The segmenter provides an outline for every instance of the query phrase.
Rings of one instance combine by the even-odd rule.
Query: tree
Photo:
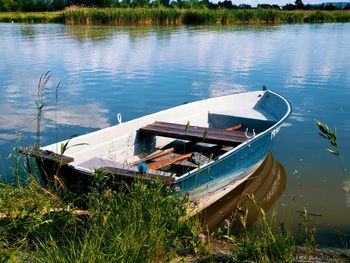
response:
[[[284,5],[282,9],[285,10],[290,10],[288,11],[292,10],[295,10],[296,6],[292,4],[286,4],[285,7]]]
[[[133,0],[132,5],[136,7],[144,7],[149,5],[150,3],[150,1],[148,0]]]
[[[281,8],[276,4],[259,4],[258,3],[257,8],[268,9],[274,9],[278,10]]]
[[[332,11],[336,10],[336,6],[334,6],[331,2],[330,4],[326,4],[324,7],[324,10],[331,11]]]
[[[166,7],[169,7],[170,5],[170,0],[160,0],[160,4]]]
[[[219,6],[222,7],[229,9],[232,9],[233,7],[232,1],[230,0],[224,0],[226,1],[221,2],[223,3],[219,2]]]
[[[302,1],[303,0],[295,0],[295,5],[297,9],[304,9],[304,5]]]
[[[240,4],[239,7],[239,9],[252,9],[251,5],[245,4]]]
[[[63,10],[65,7],[65,2],[62,0],[53,0],[51,4],[52,5],[52,9],[56,11],[57,10]]]

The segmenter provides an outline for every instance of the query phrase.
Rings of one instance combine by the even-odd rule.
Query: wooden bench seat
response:
[[[101,169],[106,170],[122,178],[130,180],[134,180],[140,173],[137,166],[132,166],[107,159],[99,158],[100,157],[95,157],[83,162],[78,164],[78,167],[85,168],[93,170],[97,169]],[[169,172],[156,170],[152,169],[148,169],[146,173],[142,175],[142,179],[149,180],[160,179],[163,183],[167,184],[171,184],[174,180],[176,174]]]
[[[210,143],[215,144],[232,146],[236,146],[244,142],[248,139],[243,131],[228,131],[224,129],[212,128],[208,128],[189,125],[188,128],[186,125],[173,123],[164,122],[160,122],[156,122],[139,129],[139,132],[151,134],[159,136],[174,138],[192,141]],[[248,132],[248,136],[252,136],[252,134]]]

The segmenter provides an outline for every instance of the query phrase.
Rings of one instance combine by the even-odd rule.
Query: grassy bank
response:
[[[55,23],[78,24],[84,24],[88,25],[93,24],[123,25],[130,24],[267,24],[300,23],[350,22],[350,11],[303,11],[299,10],[293,11],[287,11],[267,9],[242,9],[236,10],[220,9],[216,10],[202,9],[187,9],[165,8],[78,8],[76,9],[70,9],[59,12],[51,12],[23,13],[19,12],[13,13],[5,12],[0,14],[0,22],[31,23]]]
[[[177,195],[170,195],[161,184],[156,182],[147,185],[137,183],[117,193],[105,188],[97,187],[89,194],[82,196],[67,199],[63,199],[53,191],[42,188],[33,180],[29,185],[22,187],[14,187],[7,185],[0,185],[0,262],[8,262],[25,262],[134,262],[167,261],[174,257],[177,252],[186,250],[189,254],[201,246],[199,239],[200,228],[196,221],[191,219],[184,220],[185,210],[184,201],[179,199]],[[79,210],[75,203],[79,198],[79,203],[84,200],[84,210]]]
[[[166,189],[160,182],[145,183],[137,182],[131,186],[125,186],[124,191],[115,192],[100,184],[96,184],[91,193],[81,196],[68,196],[62,198],[57,191],[43,188],[33,179],[29,179],[29,185],[16,187],[5,184],[0,184],[0,262],[58,262],[62,263],[81,262],[157,262],[187,262],[196,259],[200,262],[297,262],[324,260],[338,262],[348,262],[350,255],[347,250],[336,253],[332,250],[325,253],[316,249],[317,244],[314,238],[315,232],[310,228],[306,215],[301,223],[304,240],[300,248],[286,225],[276,225],[276,213],[271,218],[267,218],[264,211],[258,207],[251,195],[247,197],[249,212],[256,210],[261,214],[257,229],[247,229],[246,218],[248,210],[244,213],[239,213],[224,221],[221,229],[218,234],[208,234],[199,224],[198,218],[186,218],[186,210],[187,198],[182,198],[177,194]],[[239,235],[231,235],[232,227],[242,228]],[[84,208],[75,205],[84,201]],[[222,247],[227,249],[223,257],[222,252]]]

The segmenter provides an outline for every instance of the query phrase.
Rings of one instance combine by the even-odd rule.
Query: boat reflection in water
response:
[[[257,206],[267,212],[282,194],[285,190],[287,177],[283,166],[273,158],[272,153],[269,153],[264,161],[261,165],[247,180],[240,184],[224,196],[201,211],[199,215],[201,219],[202,224],[208,226],[209,231],[214,231],[222,224],[225,219],[229,219],[234,217],[234,215],[243,214],[246,218],[246,224],[250,225],[257,220],[259,213]],[[247,194],[254,196],[257,207],[252,201],[247,200]],[[236,220],[238,222],[231,222],[239,227],[240,223]],[[233,229],[235,229],[235,225],[233,225]]]

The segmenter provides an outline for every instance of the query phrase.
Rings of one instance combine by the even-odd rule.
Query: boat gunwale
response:
[[[238,95],[246,93],[257,93],[262,92],[266,93],[270,90],[256,90],[254,91],[250,91],[246,92],[236,93],[220,96],[203,99],[190,102],[179,105],[169,108],[168,108],[139,117],[107,127],[100,129],[84,134],[78,136],[70,139],[63,140],[59,142],[56,142],[39,148],[46,151],[48,147],[55,146],[60,147],[60,144],[65,143],[70,140],[74,143],[74,140],[78,138],[82,138],[100,133],[101,131],[105,131],[106,132],[113,129],[114,128],[124,126],[128,124],[130,124],[129,125],[142,119],[148,117],[146,118],[151,118],[157,115],[158,114],[163,113],[184,107],[185,106],[195,105],[195,104],[206,101],[210,101],[215,100],[221,98],[226,98],[231,96]],[[114,137],[113,139],[103,142],[103,144],[107,143],[111,141],[115,141]],[[90,151],[90,149],[80,150],[79,152]],[[123,135],[124,137],[128,137],[130,135]],[[71,157],[68,153],[66,155]]]
[[[263,92],[263,94],[271,93],[275,95],[284,101],[287,106],[287,111],[283,117],[273,125],[269,128],[244,142],[225,153],[217,157],[208,163],[194,169],[190,171],[175,178],[174,183],[178,183],[187,179],[202,170],[217,164],[224,160],[233,154],[243,149],[248,145],[262,137],[283,123],[286,118],[290,115],[292,110],[290,102],[284,97],[276,92],[271,90],[267,90],[261,91],[260,90],[247,92],[250,93],[254,93]],[[219,98],[229,97],[238,94],[243,94],[241,93],[232,94],[221,96],[195,101],[185,104],[166,109],[156,112],[137,118],[130,120],[126,122],[115,125],[102,129],[105,131],[116,127],[122,125],[126,125],[140,120],[140,118],[151,118],[157,114],[183,107],[185,105],[192,105],[202,101],[210,101]],[[93,172],[93,169],[89,169],[82,167],[77,164],[72,163],[67,165],[78,171]],[[102,130],[100,129],[90,133],[79,136],[80,137],[91,136],[91,134],[97,133]],[[52,145],[63,143],[68,140],[66,140],[59,142],[42,147],[44,149]],[[82,152],[90,150],[88,149],[82,150]]]
[[[269,92],[277,96],[284,101],[287,106],[287,111],[283,117],[273,125],[269,128],[250,139],[241,144],[236,147],[212,160],[212,161],[198,168],[196,168],[180,176],[175,179],[175,183],[177,183],[185,180],[189,177],[193,176],[193,174],[197,174],[199,170],[202,170],[217,164],[224,160],[236,152],[237,152],[243,149],[248,145],[269,133],[273,130],[275,129],[283,123],[290,115],[292,111],[292,108],[290,102],[284,97],[278,93],[271,90],[266,90],[265,94]]]

